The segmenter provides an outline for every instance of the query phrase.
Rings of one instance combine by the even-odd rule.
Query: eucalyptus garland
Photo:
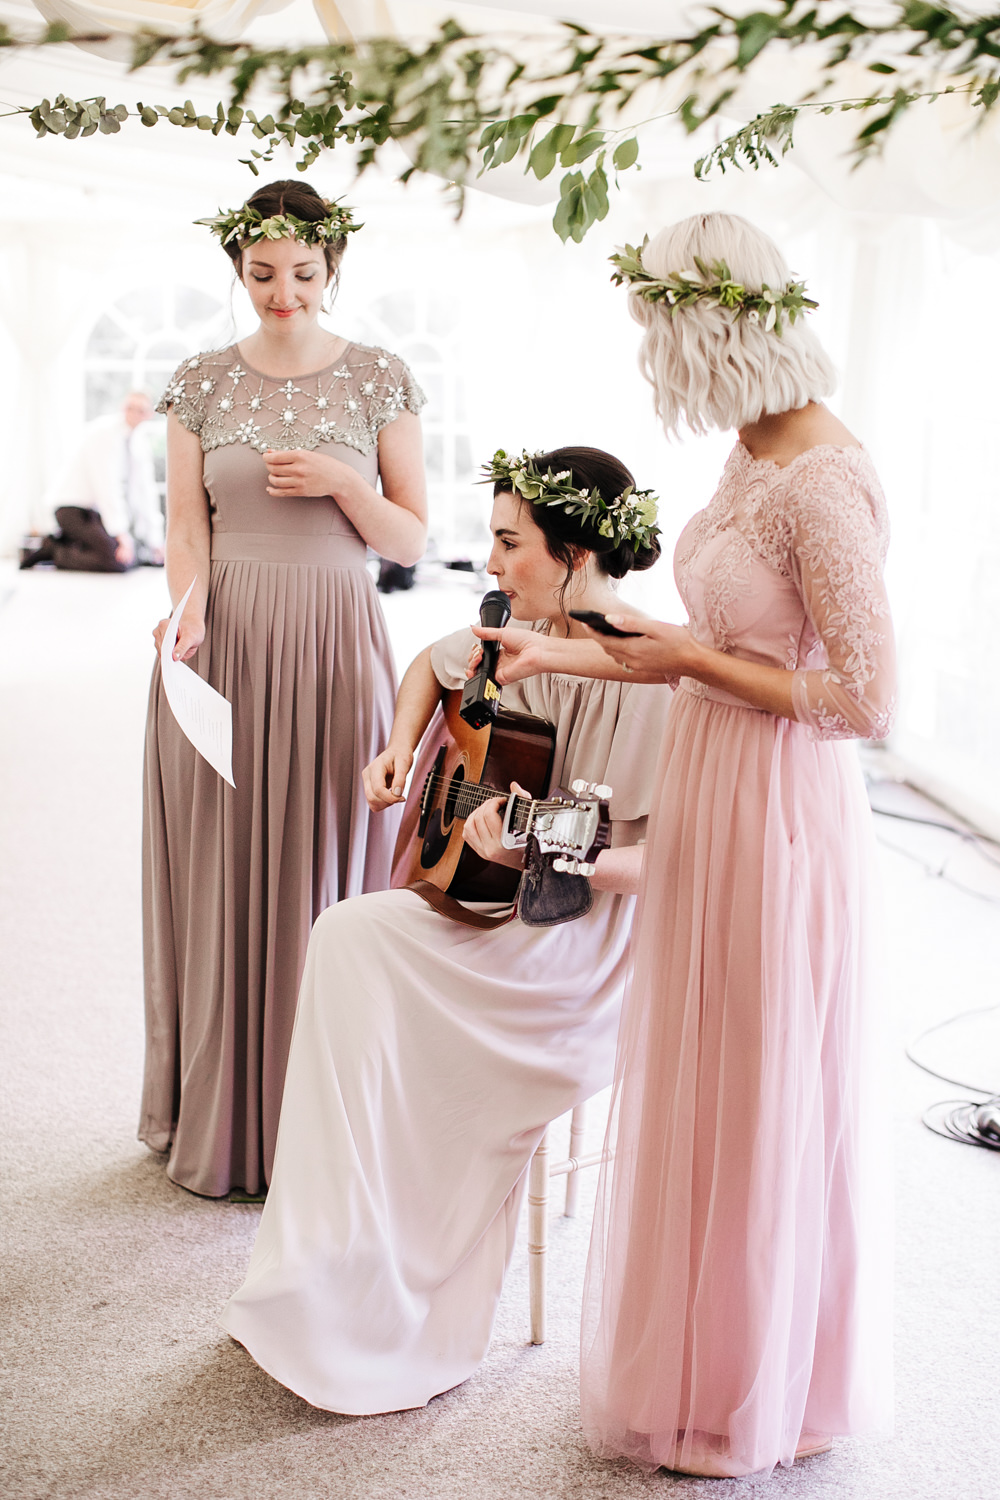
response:
[[[375,163],[388,141],[405,141],[411,163],[399,175],[404,182],[416,171],[432,172],[453,184],[459,196],[474,174],[519,159],[538,179],[564,168],[553,224],[561,238],[578,240],[609,211],[609,192],[619,174],[638,163],[636,128],[621,127],[623,112],[670,80],[683,83],[684,95],[674,115],[688,133],[723,111],[743,76],[767,53],[807,46],[820,65],[820,80],[808,101],[776,105],[724,139],[696,164],[696,174],[777,163],[792,145],[794,122],[802,112],[862,112],[854,147],[858,160],[875,151],[912,108],[951,93],[964,94],[984,118],[1000,98],[1000,14],[969,15],[921,0],[900,0],[877,11],[879,23],[806,0],[774,0],[768,7],[736,15],[715,4],[700,28],[666,39],[596,33],[567,23],[557,35],[498,38],[471,35],[449,20],[422,45],[386,38],[292,49],[219,42],[197,29],[181,36],[142,31],[133,39],[133,72],[154,62],[176,65],[176,79],[226,77],[229,97],[204,114],[191,103],[112,105],[103,97],[75,101],[64,94],[7,112],[27,115],[39,136],[114,134],[136,118],[149,128],[163,122],[208,133],[250,134],[264,145],[243,159],[255,174],[282,143],[301,151],[297,167],[305,172],[322,152],[343,144],[354,147],[358,173]],[[33,38],[19,37],[0,23],[0,49],[108,39],[100,34],[79,35],[57,22]],[[844,66],[857,78],[859,65],[880,81],[870,93],[823,103]],[[274,113],[260,114],[246,104],[256,88],[275,98]]]
[[[618,496],[608,500],[597,490],[575,487],[570,470],[555,472],[548,466],[544,472],[534,462],[539,455],[522,451],[520,456],[511,455],[499,448],[490,462],[481,466],[484,479],[503,484],[534,505],[556,506],[566,514],[578,518],[581,528],[588,526],[617,547],[627,540],[636,548],[648,548],[658,535],[658,498],[653,491],[628,487]]]
[[[804,312],[814,310],[819,304],[805,295],[805,282],[791,280],[781,289],[773,289],[764,284],[759,292],[751,291],[734,279],[725,261],[721,260],[707,265],[700,257],[694,256],[695,270],[670,273],[663,279],[654,278],[643,266],[642,254],[648,243],[648,235],[640,248],[625,245],[624,250],[608,258],[615,268],[611,280],[618,285],[626,283],[634,294],[648,302],[665,306],[672,317],[678,308],[688,307],[701,300],[733,312],[735,321],[744,316],[750,324],[758,324],[767,332],[773,331],[780,337],[783,331],[783,313],[792,324]]]

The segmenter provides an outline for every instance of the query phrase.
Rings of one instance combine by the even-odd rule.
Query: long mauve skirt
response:
[[[589,1265],[583,1346],[583,1420],[590,1445],[605,1455],[713,1475],[739,1475],[791,1463],[803,1434],[845,1434],[888,1425],[891,1399],[889,1339],[891,1186],[879,1161],[884,1135],[874,1120],[870,1006],[863,937],[871,820],[853,745],[812,741],[797,723],[681,690],[675,695],[664,743],[659,804],[651,822],[644,883],[634,930],[633,973],[622,1019],[612,1131],[615,1160],[605,1170]]]
[[[157,1151],[169,1151],[168,1176],[196,1193],[220,1197],[235,1187],[259,1193],[269,1179],[299,983],[312,924],[321,911],[345,897],[387,887],[397,815],[369,815],[360,773],[387,741],[394,701],[394,672],[387,632],[372,581],[363,566],[364,545],[341,538],[290,538],[287,546],[345,550],[349,566],[213,558],[206,641],[190,664],[233,704],[233,791],[182,737],[164,697],[157,663],[151,687],[146,740],[143,858],[147,1041],[140,1138]]]

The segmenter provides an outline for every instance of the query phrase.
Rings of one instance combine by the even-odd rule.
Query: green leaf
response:
[[[738,70],[743,71],[774,38],[781,28],[781,17],[775,14],[755,13],[741,19],[737,24],[736,31],[739,38],[739,42],[735,65]]]
[[[608,190],[608,180],[603,167],[599,166],[591,175],[588,180],[587,187],[591,200],[595,206],[594,213],[596,220],[601,221],[607,216],[610,206]]]
[[[570,166],[581,162],[601,148],[604,144],[604,132],[590,132],[570,142],[560,153],[561,165]]]
[[[501,146],[496,155],[497,162],[505,163],[511,161],[521,148],[522,141],[520,135],[509,131],[510,122],[508,122],[508,131],[505,135]]]
[[[613,156],[613,162],[615,169],[621,171],[629,168],[635,164],[639,154],[639,144],[637,138],[633,137],[620,143],[615,149]]]
[[[533,113],[526,113],[515,117],[508,121],[506,129],[508,135],[515,134],[519,140],[528,135],[538,122],[538,116]]]
[[[533,148],[529,157],[528,166],[540,180],[549,175],[554,168],[560,152],[572,139],[576,128],[568,124],[562,124],[553,127]]]
[[[573,232],[579,207],[582,202],[584,184],[581,172],[567,173],[560,182],[560,199],[553,217],[553,227],[564,244]]]

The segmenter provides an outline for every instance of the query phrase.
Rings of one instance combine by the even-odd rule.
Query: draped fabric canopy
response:
[[[851,150],[861,117],[855,113],[802,116],[795,125],[794,161],[835,201],[853,211],[916,215],[939,219],[960,241],[983,251],[1000,245],[1000,111],[987,117],[960,97],[952,96],[912,107],[890,134],[884,152],[858,167]],[[544,34],[565,18],[599,29],[663,36],[680,33],[699,17],[696,8],[677,0],[499,0],[489,5],[470,0],[455,4],[428,3],[424,0],[312,0],[315,13],[326,35],[337,40],[388,34],[420,39],[450,16],[471,31],[538,34],[542,46]],[[294,42],[308,17],[306,0],[50,0],[35,0],[37,10],[48,20],[60,19],[80,30],[110,29],[118,35],[111,43],[87,45],[116,59],[127,56],[129,35],[143,26],[183,30],[194,20],[210,33],[226,38],[243,37],[261,16],[281,14],[288,41]],[[776,104],[796,102],[818,78],[818,53],[804,49],[770,49],[753,64],[726,110],[730,129]],[[538,185],[517,162],[474,183],[483,190],[527,201],[547,201],[557,192],[557,178]],[[868,96],[882,81],[859,64],[838,70],[833,98]],[[631,114],[636,118],[676,108],[685,90],[680,81],[645,95]],[[866,5],[865,16],[875,20],[896,10],[887,0]],[[898,46],[886,44],[885,55],[902,67]]]

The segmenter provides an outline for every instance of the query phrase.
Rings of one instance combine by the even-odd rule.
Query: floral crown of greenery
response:
[[[508,455],[504,449],[498,449],[490,462],[481,465],[484,479],[509,486],[512,491],[536,505],[559,506],[565,514],[579,518],[581,528],[589,525],[616,547],[627,541],[637,548],[649,548],[658,534],[657,518],[658,497],[650,490],[639,490],[630,485],[618,496],[608,502],[597,490],[578,489],[574,484],[569,470],[554,472],[550,466],[542,473],[535,461],[541,454],[529,454],[525,449],[520,456]]]
[[[304,245],[325,245],[364,226],[355,222],[350,208],[333,200],[321,200],[327,211],[326,217],[315,221],[302,219],[288,212],[266,217],[248,203],[228,212],[220,211],[215,217],[196,220],[196,224],[207,227],[219,237],[223,247],[234,240],[244,243],[294,238]]]
[[[664,304],[672,317],[678,308],[689,306],[699,300],[715,304],[733,312],[736,319],[744,316],[750,324],[760,324],[767,331],[774,330],[779,336],[783,333],[782,314],[786,314],[792,324],[800,315],[817,307],[818,303],[805,295],[805,282],[789,281],[781,291],[763,285],[759,292],[750,291],[733,277],[725,261],[716,261],[709,266],[698,257],[694,257],[696,270],[671,273],[663,280],[651,276],[642,265],[642,254],[648,243],[648,235],[640,247],[625,246],[623,251],[608,258],[615,267],[612,280],[617,286],[627,282],[635,295],[652,304]]]

